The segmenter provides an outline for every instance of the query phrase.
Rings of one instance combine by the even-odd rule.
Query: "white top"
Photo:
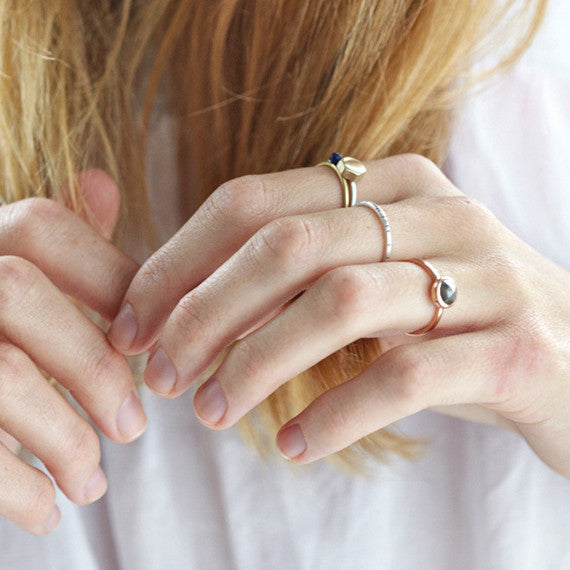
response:
[[[110,483],[104,499],[89,507],[77,507],[57,492],[63,519],[58,530],[44,538],[33,537],[0,519],[0,569],[156,570],[180,569],[299,570],[338,569],[457,570],[557,570],[570,568],[570,482],[547,468],[516,434],[424,411],[398,424],[406,434],[431,439],[424,458],[417,462],[395,460],[390,466],[378,465],[367,479],[347,475],[324,462],[308,467],[292,467],[278,456],[262,459],[244,444],[235,430],[215,433],[200,425],[192,413],[192,391],[173,401],[162,399],[143,389],[142,398],[150,427],[138,442],[124,446],[102,439],[103,467]],[[570,4],[563,0],[552,3],[547,23],[532,49],[514,70],[468,104],[457,130],[447,171],[462,191],[485,202],[505,224],[545,255],[570,268],[570,96]]]

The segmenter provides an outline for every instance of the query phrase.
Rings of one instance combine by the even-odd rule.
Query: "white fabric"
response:
[[[399,423],[403,432],[432,440],[423,459],[415,463],[400,460],[377,466],[367,479],[347,475],[323,462],[307,468],[292,467],[277,456],[263,460],[243,444],[236,431],[214,432],[202,427],[193,417],[190,392],[175,401],[160,399],[145,389],[141,396],[150,421],[147,433],[138,441],[124,447],[102,439],[103,465],[109,480],[109,492],[100,502],[88,507],[76,507],[59,494],[58,499],[63,515],[59,529],[46,538],[35,538],[0,520],[0,569],[108,570],[229,569],[249,570],[386,569],[409,570],[558,570],[570,568],[570,482],[548,469],[519,437],[501,430],[424,411]],[[517,68],[467,105],[455,136],[448,172],[463,191],[487,203],[505,224],[547,256],[570,268],[570,105],[570,5],[564,0],[552,4],[547,23],[532,49]]]

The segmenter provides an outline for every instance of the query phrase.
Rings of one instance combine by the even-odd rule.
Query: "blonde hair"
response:
[[[468,86],[491,70],[512,63],[528,45],[544,13],[545,1],[495,0],[401,0],[387,1],[347,0],[342,2],[283,0],[262,1],[248,0],[49,0],[7,0],[0,4],[0,166],[5,200],[13,201],[32,196],[49,196],[79,211],[83,206],[76,190],[61,196],[61,187],[81,169],[95,166],[107,170],[120,184],[122,195],[121,229],[129,238],[142,239],[151,234],[145,182],[145,144],[154,97],[160,85],[166,86],[177,125],[180,179],[190,176],[199,184],[194,194],[181,196],[186,216],[223,181],[240,176],[315,164],[336,150],[367,160],[404,152],[421,153],[440,165],[445,157],[452,109]],[[378,341],[364,338],[337,352],[282,387],[258,408],[262,423],[274,430],[325,390],[357,374],[380,354]],[[412,457],[415,443],[383,429],[338,455],[350,465],[363,450],[379,457],[391,451]],[[474,61],[490,61],[473,74]]]

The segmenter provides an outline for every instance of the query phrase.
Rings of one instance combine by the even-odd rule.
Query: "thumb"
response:
[[[90,169],[78,173],[76,180],[76,186],[82,198],[82,205],[79,215],[106,239],[110,239],[118,218],[120,203],[120,192],[117,183],[104,171],[96,169]],[[64,191],[64,195],[69,196],[69,186]]]

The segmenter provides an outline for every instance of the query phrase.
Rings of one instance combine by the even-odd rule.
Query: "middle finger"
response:
[[[153,353],[145,375],[148,385],[158,393],[171,396],[179,395],[215,358],[225,347],[298,294],[331,269],[345,265],[355,265],[376,262],[382,257],[384,235],[376,216],[366,208],[348,208],[304,216],[282,218],[267,225],[258,232],[216,272],[183,298],[168,319]],[[398,237],[393,252],[393,259],[404,259],[417,255],[431,259],[449,246],[446,236],[458,225],[455,216],[442,217],[440,200],[426,199],[419,208],[416,200],[410,199],[386,206],[386,211],[395,224],[393,230]],[[435,229],[432,221],[438,219]]]
[[[435,307],[427,292],[428,279],[423,271],[412,263],[391,262],[338,268],[324,275],[317,283],[273,320],[238,342],[232,347],[215,373],[197,392],[195,402],[196,412],[205,424],[219,428],[228,427],[284,383],[328,356],[357,339],[376,334],[383,337],[417,329],[429,322]],[[436,333],[448,335],[466,329],[475,330],[495,321],[498,308],[484,298],[487,294],[483,276],[470,264],[453,263],[453,273],[462,294],[450,310],[446,311]],[[435,260],[434,264],[444,272],[449,266],[449,260]],[[505,305],[502,310],[509,311]]]

